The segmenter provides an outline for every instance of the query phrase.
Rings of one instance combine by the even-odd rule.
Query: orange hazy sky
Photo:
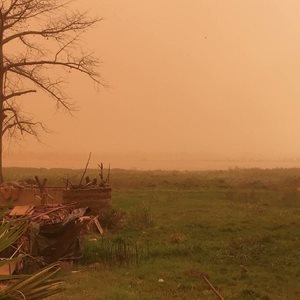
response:
[[[81,9],[90,11],[90,16],[103,16],[104,20],[86,34],[83,44],[102,60],[100,72],[110,88],[97,88],[83,76],[75,75],[69,78],[68,93],[77,104],[78,110],[72,117],[65,113],[58,113],[53,102],[42,94],[25,104],[25,109],[39,116],[53,132],[42,136],[41,145],[30,138],[20,143],[12,142],[6,148],[6,165],[61,166],[82,167],[90,150],[95,154],[96,158],[111,162],[114,167],[169,168],[183,168],[197,168],[191,161],[206,159],[275,159],[300,157],[300,1],[296,0],[146,0],[77,0]]]

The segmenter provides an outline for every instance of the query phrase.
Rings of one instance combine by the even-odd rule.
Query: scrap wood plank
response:
[[[71,205],[65,205],[56,207],[52,209],[50,209],[33,217],[32,220],[35,220],[40,218],[45,215],[47,215],[51,213],[62,209],[69,208],[73,206],[73,204],[69,204]]]
[[[11,211],[9,214],[11,216],[20,216],[31,215],[33,211],[34,206],[26,205],[22,206],[15,206]]]
[[[104,231],[98,219],[98,217],[95,217],[94,220],[94,222],[98,230],[101,235],[101,237],[104,233]]]
[[[208,285],[215,295],[221,300],[225,300],[223,296],[220,293],[212,284],[209,280],[207,275],[203,273],[202,272],[201,276],[203,279]]]
[[[225,300],[225,299],[220,293],[213,285],[210,281],[208,275],[206,273],[200,272],[197,270],[191,270],[191,274],[194,276],[196,276],[202,278],[206,283],[214,294],[218,297],[219,300]]]
[[[3,264],[0,268],[0,275],[12,275],[16,269],[17,267],[17,263],[15,262],[11,263],[8,263],[4,265]]]

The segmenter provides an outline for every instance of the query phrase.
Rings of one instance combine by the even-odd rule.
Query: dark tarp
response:
[[[63,222],[54,224],[49,224],[33,223],[30,231],[31,249],[30,254],[34,257],[43,257],[46,263],[51,263],[60,260],[64,260],[79,259],[81,256],[81,252],[79,240],[81,230],[83,225],[78,218],[82,217],[86,213],[87,209],[78,209],[72,212],[67,220]]]

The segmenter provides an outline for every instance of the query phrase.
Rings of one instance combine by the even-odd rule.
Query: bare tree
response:
[[[70,6],[73,1],[61,0],[0,0],[0,182],[3,182],[3,147],[4,135],[12,137],[18,134],[26,134],[37,136],[39,130],[44,128],[43,123],[33,119],[23,112],[18,101],[20,97],[41,91],[45,93],[57,103],[58,107],[62,107],[68,111],[72,110],[72,104],[65,95],[63,87],[69,72],[75,71],[83,73],[97,83],[100,83],[96,68],[98,61],[93,55],[84,52],[80,44],[80,35],[101,19],[95,18],[89,18],[86,13],[82,13],[76,10],[71,10]],[[62,69],[58,72],[57,68]]]

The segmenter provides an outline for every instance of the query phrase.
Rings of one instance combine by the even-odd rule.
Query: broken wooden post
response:
[[[40,192],[41,200],[41,205],[45,205],[47,200],[48,195],[45,189],[46,184],[48,179],[44,178],[43,183],[41,183],[38,176],[36,176],[34,177],[36,181]]]
[[[82,184],[82,182],[86,173],[87,169],[88,168],[92,153],[90,152],[87,163],[86,164],[85,169],[80,180],[79,186],[83,185]]]

